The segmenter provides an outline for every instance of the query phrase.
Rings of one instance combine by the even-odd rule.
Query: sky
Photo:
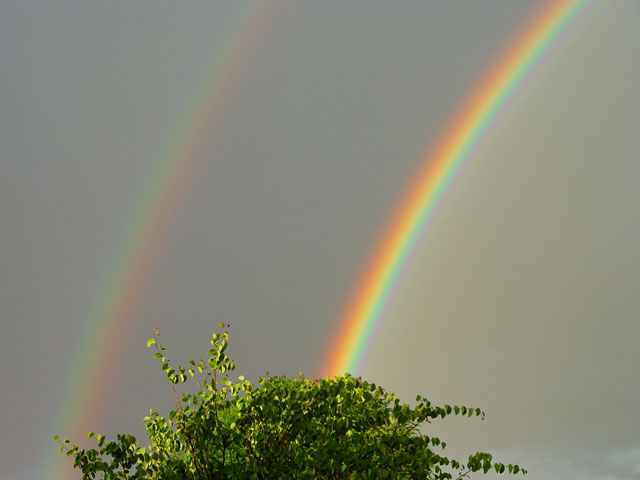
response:
[[[124,2],[32,1],[0,3],[0,480],[72,478],[52,438],[80,428],[109,434],[132,433],[145,442],[142,419],[151,407],[167,414],[175,399],[145,343],[157,325],[171,360],[180,363],[203,357],[219,321],[231,323],[231,352],[240,373],[254,380],[261,374],[316,376],[371,256],[430,147],[434,145],[482,77],[536,11],[539,1],[344,1],[220,2]],[[479,449],[494,453],[494,459],[527,467],[530,480],[640,480],[639,350],[640,205],[640,3],[634,0],[593,1],[525,79],[451,184],[398,279],[358,373],[410,402],[419,393],[435,402],[478,406],[486,412],[486,420],[452,418],[428,427],[448,442],[446,453],[464,458]],[[108,325],[103,307],[120,285],[132,298],[125,320]],[[160,187],[171,160],[185,168],[169,178],[172,190]],[[122,273],[142,257],[143,273],[133,281]],[[145,237],[143,226],[154,214],[157,221]],[[194,145],[182,162],[175,150]]]

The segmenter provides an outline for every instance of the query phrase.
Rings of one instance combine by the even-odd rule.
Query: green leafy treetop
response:
[[[158,341],[158,330],[146,345],[153,346],[178,402],[166,419],[153,410],[143,419],[151,444],[142,448],[132,435],[118,435],[115,441],[107,441],[104,436],[89,432],[88,437],[96,439],[98,448],[86,450],[56,436],[67,456],[75,456],[74,467],[82,472],[82,479],[127,480],[142,479],[173,480],[257,479],[461,479],[476,471],[527,473],[517,465],[493,464],[491,454],[479,452],[469,457],[466,463],[446,457],[435,451],[446,448],[445,441],[420,433],[420,428],[434,419],[452,414],[484,417],[483,411],[462,406],[436,406],[418,395],[415,408],[400,402],[393,394],[374,384],[349,375],[315,380],[267,376],[254,385],[240,376],[234,383],[227,374],[236,367],[226,353],[229,337],[226,324],[221,324],[222,333],[213,334],[206,361],[190,361],[188,367],[172,367],[165,356],[165,349]],[[202,376],[197,393],[178,395],[174,385],[186,382],[188,376]]]

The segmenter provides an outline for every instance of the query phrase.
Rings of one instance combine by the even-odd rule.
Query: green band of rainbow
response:
[[[336,332],[326,358],[321,367],[320,376],[335,376],[346,372],[357,373],[392,289],[417,242],[428,223],[439,201],[457,173],[501,109],[541,58],[584,10],[591,0],[550,0],[544,5],[491,69],[455,118],[434,150],[425,155],[423,167],[397,211],[364,274]]]

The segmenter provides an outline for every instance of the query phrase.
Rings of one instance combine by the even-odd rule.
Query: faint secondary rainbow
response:
[[[552,0],[546,2],[492,67],[452,122],[433,150],[425,155],[422,168],[401,203],[367,267],[339,324],[321,368],[320,376],[335,376],[346,372],[357,373],[392,289],[416,244],[448,186],[504,105],[542,57],[567,29],[590,2],[590,0]]]
[[[121,344],[136,317],[137,309],[141,303],[149,286],[154,266],[162,251],[165,234],[175,216],[186,189],[198,171],[205,150],[212,145],[216,130],[216,125],[226,104],[232,99],[234,89],[240,83],[242,71],[248,64],[270,19],[276,10],[277,0],[250,0],[236,3],[233,13],[224,31],[216,36],[212,55],[171,135],[167,138],[136,205],[132,209],[128,225],[116,250],[97,300],[68,375],[69,382],[59,408],[59,413],[54,426],[56,432],[76,442],[80,441],[88,429],[96,426],[95,418],[99,418],[114,382],[122,371],[121,367],[125,357]],[[48,455],[42,469],[47,478],[67,478],[69,473],[63,471],[62,455],[48,448]]]

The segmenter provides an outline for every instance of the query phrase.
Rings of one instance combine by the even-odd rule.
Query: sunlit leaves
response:
[[[440,438],[428,435],[425,429],[432,421],[452,414],[466,416],[485,416],[481,409],[455,405],[436,406],[419,394],[413,406],[403,403],[391,392],[361,379],[346,375],[330,379],[308,380],[301,374],[299,378],[274,377],[268,374],[254,385],[240,375],[235,382],[227,374],[235,369],[234,361],[226,354],[229,338],[228,331],[213,332],[206,360],[187,362],[190,367],[172,366],[163,353],[165,349],[157,340],[159,333],[155,327],[154,337],[147,341],[147,347],[155,346],[154,358],[158,358],[176,399],[176,406],[165,419],[153,410],[143,418],[150,444],[142,448],[131,435],[118,435],[116,441],[107,441],[104,436],[89,432],[88,437],[96,440],[98,449],[85,450],[55,436],[85,479],[102,478],[106,480],[202,480],[212,478],[241,479],[263,478],[336,479],[384,478],[403,479],[421,478],[431,480],[460,479],[472,472],[527,473],[517,465],[494,463],[490,454],[479,452],[469,457],[466,463],[439,454],[447,445]],[[196,375],[200,376],[195,393],[178,393],[174,386]],[[230,325],[219,323],[222,330]]]

